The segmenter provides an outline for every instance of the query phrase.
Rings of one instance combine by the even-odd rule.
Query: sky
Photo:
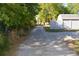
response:
[[[67,3],[64,3],[64,6],[67,6]]]

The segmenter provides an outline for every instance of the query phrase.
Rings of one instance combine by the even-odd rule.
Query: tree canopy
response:
[[[68,6],[68,10],[71,12],[69,13],[76,14],[77,14],[79,10],[79,3],[69,3]]]
[[[48,22],[52,19],[56,20],[59,14],[65,13],[69,13],[68,9],[66,8],[68,7],[63,7],[65,6],[61,3],[62,4],[58,3],[41,3],[43,4],[38,4],[40,5],[40,9],[41,9],[38,15],[39,15],[39,18],[41,22]]]
[[[32,26],[35,25],[35,16],[38,12],[38,4],[0,4],[0,21],[2,21],[5,25],[6,27],[11,28],[27,28],[27,29]]]

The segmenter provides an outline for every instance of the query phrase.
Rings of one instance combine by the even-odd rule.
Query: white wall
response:
[[[54,20],[50,21],[50,28],[53,29],[69,29],[67,30],[74,29],[79,29],[79,20],[74,20],[76,19],[72,20],[73,19],[69,20],[64,20],[61,15],[59,15],[57,21]]]
[[[79,20],[74,20],[76,21],[72,21],[72,29],[79,29]]]
[[[63,24],[64,29],[68,29],[68,30],[72,28],[72,21],[70,20],[65,20],[64,19]]]
[[[57,20],[58,28],[59,29],[63,29],[63,21],[61,15],[59,15]]]

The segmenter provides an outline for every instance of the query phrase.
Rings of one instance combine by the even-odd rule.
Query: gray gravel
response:
[[[63,40],[66,36],[70,36],[74,38],[79,38],[79,32],[45,32],[44,28],[42,26],[38,26],[34,29],[33,29],[29,37],[27,38],[26,39],[21,45],[20,43],[20,47],[19,45],[17,52],[16,53],[17,56],[75,56],[76,55],[74,51],[73,51],[67,47],[65,42]]]

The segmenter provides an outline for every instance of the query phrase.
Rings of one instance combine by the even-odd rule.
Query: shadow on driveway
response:
[[[66,36],[69,36],[73,38],[77,38],[78,40],[79,36],[79,32],[45,32],[44,28],[40,26],[38,27],[37,27],[34,29],[33,30],[30,35],[29,38],[26,39],[18,48],[17,54],[15,55],[24,56],[71,56],[69,55],[74,56],[76,55],[75,52],[68,48],[63,40]]]

